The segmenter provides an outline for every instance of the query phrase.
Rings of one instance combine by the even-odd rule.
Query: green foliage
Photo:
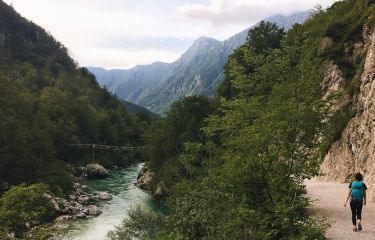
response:
[[[110,145],[135,146],[141,145],[140,136],[148,124],[127,113],[122,102],[106,90],[99,87],[94,77],[87,69],[77,67],[75,62],[69,57],[67,49],[41,28],[23,18],[7,5],[0,0],[0,34],[1,38],[0,45],[0,143],[0,175],[3,180],[12,185],[41,182],[47,183],[55,194],[67,194],[71,189],[72,178],[70,169],[67,164],[74,166],[88,164],[91,160],[91,151],[74,148],[68,145],[78,143],[94,143]],[[139,154],[133,153],[116,153],[103,151],[97,153],[97,161],[108,167],[115,165],[123,167],[140,158]]]
[[[307,21],[302,28],[306,29],[304,36],[309,44],[311,44],[308,49],[315,51],[325,58],[335,62],[339,66],[348,82],[346,86],[349,87],[356,82],[354,80],[361,70],[361,63],[360,58],[353,58],[351,50],[347,47],[364,40],[362,34],[364,26],[370,27],[374,14],[374,6],[368,5],[367,1],[355,0],[347,0],[345,1],[339,1],[335,3],[325,12],[321,12],[317,15]],[[322,52],[319,50],[321,46],[321,41],[323,37],[328,37],[333,40],[333,44]]]
[[[341,138],[343,130],[345,129],[349,121],[356,115],[356,111],[353,109],[351,105],[346,105],[340,109],[330,116],[327,122],[324,130],[325,136],[323,143],[322,141],[321,150],[322,154],[326,154],[329,150],[332,144]]]
[[[258,26],[250,30],[248,36],[247,43],[235,51],[229,58],[225,68],[225,78],[223,82],[219,87],[217,91],[218,96],[229,98],[236,96],[239,92],[238,86],[236,86],[236,82],[241,78],[245,78],[249,75],[253,74],[256,69],[261,66],[267,61],[268,61],[267,56],[273,49],[280,48],[282,40],[285,34],[284,29],[279,29],[276,24],[262,21]],[[246,94],[259,94],[259,91],[263,91],[266,95],[265,91],[269,91],[269,88],[262,86],[265,84],[269,84],[268,80],[264,81],[256,81],[252,82],[252,85],[248,85],[249,92]]]
[[[305,24],[296,26],[284,36],[283,32],[273,25],[264,23],[249,33],[249,41],[231,55],[225,69],[226,77],[213,102],[215,108],[209,116],[204,116],[198,111],[189,111],[180,104],[168,114],[166,118],[155,124],[147,140],[152,169],[156,172],[156,183],[163,182],[170,188],[170,196],[166,201],[171,213],[166,219],[166,225],[160,229],[160,239],[200,239],[204,240],[237,239],[270,240],[325,239],[324,233],[328,225],[325,221],[313,218],[308,210],[309,203],[303,181],[317,175],[321,160],[329,147],[340,135],[347,123],[355,115],[355,108],[349,103],[333,114],[327,101],[322,101],[321,83],[327,71],[327,63],[334,61],[346,76],[345,91],[335,100],[344,101],[358,93],[361,73],[363,68],[362,56],[355,56],[350,46],[362,40],[362,31],[365,24],[373,25],[374,5],[366,0],[348,0],[337,2],[326,11],[318,8]],[[187,119],[195,119],[194,114],[204,118],[190,128],[185,128]],[[322,45],[323,38],[333,44]],[[187,129],[189,138],[182,134]],[[190,135],[198,130],[199,134]],[[200,136],[201,142],[195,136]]]
[[[155,121],[150,127],[150,129],[146,136],[145,157],[149,160],[150,168],[155,172],[156,176],[154,180],[155,185],[162,180],[167,186],[171,186],[180,179],[186,177],[191,176],[183,164],[187,163],[183,161],[178,161],[179,155],[188,150],[184,147],[184,143],[188,142],[195,143],[204,142],[205,140],[204,136],[201,130],[203,126],[203,121],[214,110],[210,102],[206,97],[196,96],[187,97],[180,101],[173,104],[166,117]],[[199,165],[199,162],[195,162],[194,165]]]
[[[283,29],[279,29],[279,27],[274,23],[261,21],[259,25],[249,31],[247,42],[248,45],[252,46],[257,54],[261,53],[265,53],[267,51],[280,47],[280,43],[285,33]]]
[[[209,182],[213,185],[208,185],[208,183],[196,183],[188,181],[182,181],[175,189],[174,193],[169,201],[169,205],[173,206],[171,215],[168,220],[169,225],[168,227],[175,239],[242,239],[245,225],[240,212],[236,211],[238,205],[228,192],[217,189],[217,183]]]
[[[53,231],[49,225],[43,225],[31,229],[25,233],[22,239],[33,240],[48,240],[52,239],[60,234],[63,235],[61,230],[53,229]]]
[[[266,60],[249,74],[237,70],[246,69],[251,61],[234,61],[228,65],[234,73],[232,83],[238,89],[238,94],[232,99],[227,100],[223,99],[219,108],[219,114],[211,116],[205,129],[206,134],[211,137],[218,136],[221,140],[215,151],[221,153],[206,160],[219,162],[223,164],[208,170],[190,189],[185,183],[178,184],[172,193],[172,200],[170,204],[172,209],[171,224],[175,233],[183,239],[242,239],[246,231],[251,233],[253,239],[289,239],[303,237],[310,239],[324,239],[321,230],[310,227],[311,220],[306,209],[308,200],[304,197],[305,191],[301,181],[316,175],[319,164],[319,153],[317,149],[317,134],[321,128],[320,99],[319,82],[322,78],[319,61],[304,53],[300,44],[288,45],[284,43],[281,49],[276,49],[268,55]],[[220,205],[220,201],[225,202],[225,208]],[[226,216],[221,219],[220,214]],[[254,59],[249,53],[249,58]]]
[[[262,24],[250,34],[254,39],[234,52],[225,67],[226,78],[219,90],[215,101],[215,111],[204,121],[202,134],[204,141],[199,142],[184,139],[173,156],[155,155],[153,170],[158,173],[157,182],[170,178],[167,184],[172,190],[167,202],[171,212],[163,231],[174,239],[323,239],[326,223],[311,217],[308,209],[309,203],[303,181],[318,174],[319,165],[324,153],[320,151],[327,142],[321,142],[322,133],[328,142],[332,141],[333,124],[339,128],[336,132],[340,132],[345,124],[351,116],[349,108],[328,121],[323,121],[327,116],[327,105],[321,99],[322,94],[320,84],[326,73],[326,63],[334,58],[339,65],[347,67],[347,76],[359,73],[358,60],[319,52],[321,39],[328,36],[341,44],[343,37],[348,41],[356,41],[356,37],[347,38],[347,29],[342,32],[342,16],[333,24],[331,16],[355,6],[349,1],[335,6],[326,12],[319,10],[303,25],[297,25],[285,35],[274,26]],[[158,125],[154,146],[157,142],[167,148],[176,143],[171,130],[177,123],[164,121],[163,126]],[[346,14],[353,15],[346,20],[352,23],[360,11],[358,9]],[[263,45],[259,46],[255,40],[275,34],[277,38],[263,38]],[[348,31],[356,35],[360,27],[355,24]],[[167,139],[172,142],[168,143],[160,139]],[[170,177],[175,175],[184,177]]]
[[[116,227],[116,230],[112,231],[108,233],[108,237],[112,240],[131,240],[136,239],[143,240],[147,240],[162,239],[158,237],[165,219],[160,215],[150,211],[146,210],[139,206],[133,208],[128,211],[128,218],[124,219],[121,225]]]
[[[13,187],[2,196],[0,200],[0,219],[1,225],[8,233],[11,232],[15,233],[18,237],[23,235],[27,230],[26,223],[30,224],[31,226],[39,224],[48,220],[52,217],[53,211],[52,212],[53,207],[47,198],[42,195],[49,191],[47,186],[44,184],[35,184],[28,186],[23,184],[18,186]]]

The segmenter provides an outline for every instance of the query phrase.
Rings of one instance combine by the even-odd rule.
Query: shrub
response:
[[[331,37],[334,41],[338,41],[343,38],[342,37],[342,36],[345,31],[345,30],[347,27],[344,23],[338,22],[334,23],[331,23],[333,24],[329,25],[326,31],[326,36]]]
[[[16,236],[22,236],[27,230],[26,224],[37,225],[51,219],[53,212],[53,208],[50,202],[44,195],[49,190],[46,184],[33,184],[27,187],[24,183],[20,185],[12,187],[11,189],[4,194],[0,200],[0,225],[8,232],[15,233]]]
[[[130,209],[128,213],[128,218],[124,219],[121,225],[115,228],[117,229],[108,233],[108,237],[112,240],[131,240],[135,239],[144,240],[149,240],[156,239],[158,234],[161,230],[164,220],[162,216],[156,213],[146,210],[139,206]]]

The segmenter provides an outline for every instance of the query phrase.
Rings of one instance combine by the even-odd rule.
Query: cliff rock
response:
[[[357,113],[355,117],[351,119],[342,133],[341,138],[332,145],[321,166],[321,171],[324,175],[322,179],[342,182],[346,182],[350,180],[354,172],[362,172],[365,177],[365,181],[369,189],[368,193],[369,197],[375,200],[375,29],[371,32],[365,27],[364,36],[364,48],[367,52],[364,68],[361,77],[361,83],[360,90],[356,104],[357,109]]]
[[[328,66],[328,74],[324,79],[321,85],[323,93],[324,93],[323,99],[326,99],[331,95],[335,93],[343,91],[344,89],[345,80],[342,72],[337,65],[332,62],[330,62]]]

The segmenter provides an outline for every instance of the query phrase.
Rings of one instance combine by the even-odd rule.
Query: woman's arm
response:
[[[362,190],[364,191],[363,195],[364,194],[363,198],[364,196],[364,200],[363,204],[366,205],[366,190]]]
[[[350,190],[352,189],[349,189],[347,197],[345,202],[344,207],[346,207],[348,201],[351,196],[352,191]]]

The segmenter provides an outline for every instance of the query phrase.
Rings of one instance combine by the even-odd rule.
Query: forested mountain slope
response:
[[[88,68],[91,72],[95,74],[100,84],[105,86],[113,93],[123,99],[147,108],[157,113],[162,113],[166,111],[173,102],[180,99],[185,96],[190,96],[198,94],[209,96],[213,95],[215,90],[223,79],[223,69],[229,55],[236,49],[245,43],[249,29],[247,29],[224,41],[220,41],[207,37],[202,37],[196,40],[190,48],[176,61],[170,64],[158,62],[148,65],[140,66],[127,70],[107,70],[100,68]],[[286,16],[276,15],[265,20],[277,23],[281,28],[290,29],[294,23],[302,23],[309,16],[310,12],[308,11]]]
[[[142,124],[126,112],[122,102],[106,90],[102,89],[96,81],[94,76],[84,68],[80,68],[68,54],[68,50],[43,29],[19,15],[13,8],[0,0],[0,174],[1,192],[13,184],[43,182],[48,184],[55,193],[66,193],[71,187],[72,182],[71,173],[71,166],[87,164],[91,159],[89,151],[72,147],[68,144],[85,143],[98,143],[112,145],[139,145],[142,128]],[[96,159],[106,166],[128,164],[132,158],[131,154],[126,157],[116,154],[107,155],[99,153]]]

